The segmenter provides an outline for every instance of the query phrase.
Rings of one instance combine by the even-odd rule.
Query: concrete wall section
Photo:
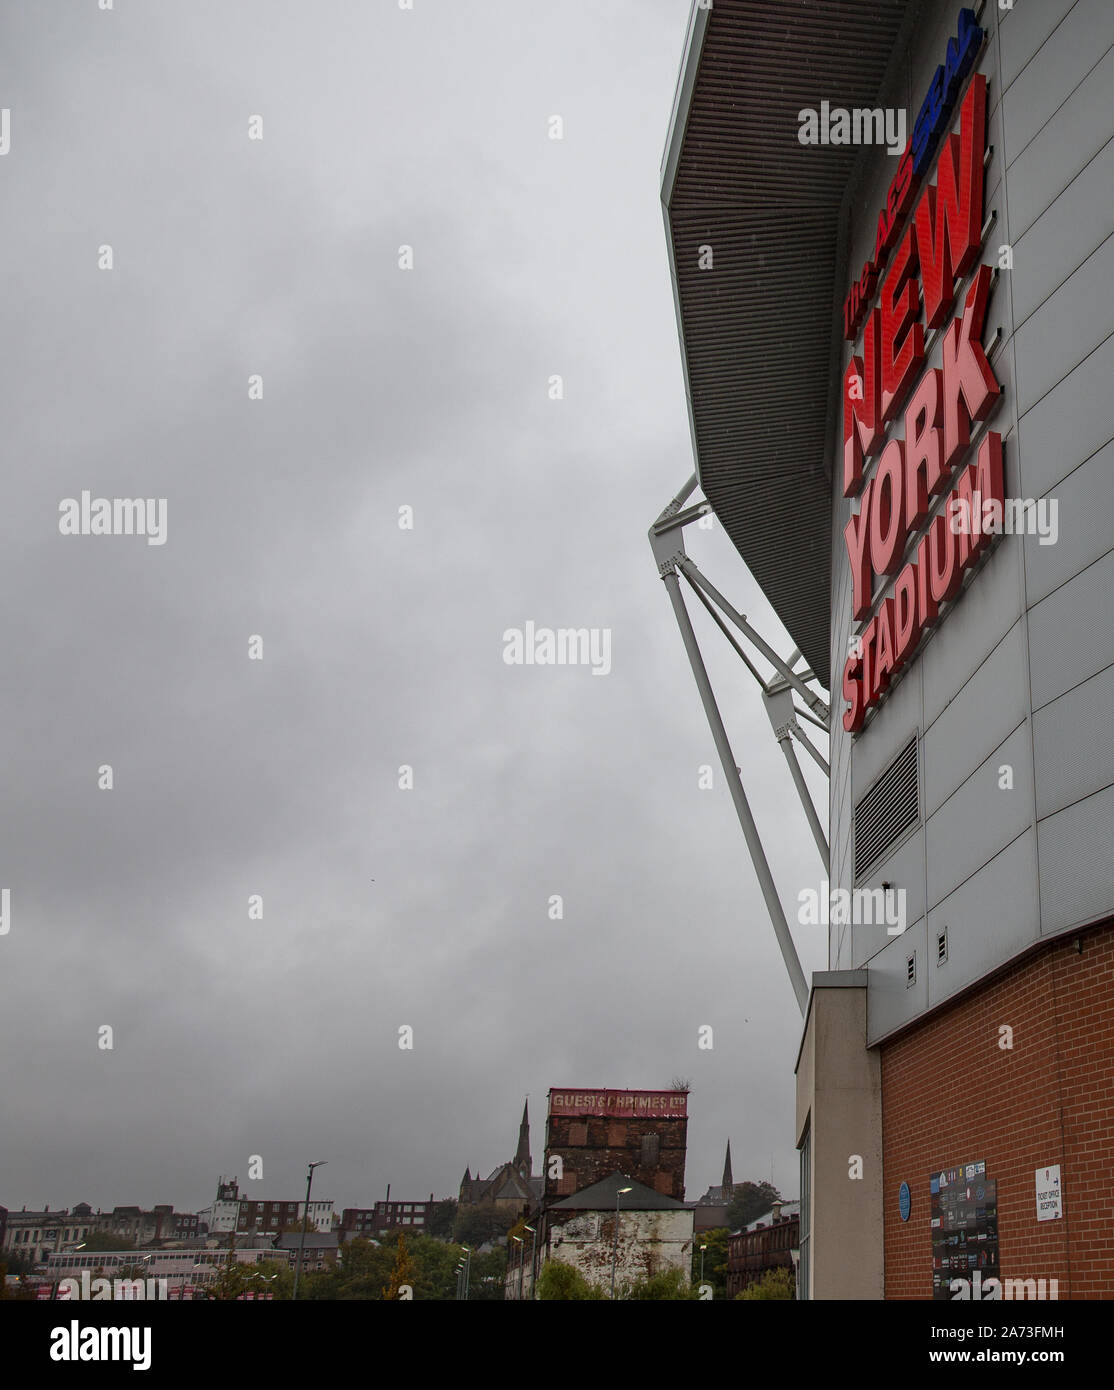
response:
[[[616,1280],[617,1292],[625,1284],[674,1269],[683,1270],[687,1280],[691,1266],[694,1216],[692,1210],[662,1210],[658,1211],[622,1211],[619,1216]],[[591,1282],[603,1287],[610,1287],[616,1221],[615,1212],[577,1212],[561,1213],[554,1211],[548,1215],[548,1255],[574,1267]]]
[[[809,1298],[816,1299],[881,1299],[883,1284],[881,1229],[882,1172],[880,1071],[878,1053],[864,1049],[866,996],[864,972],[835,972],[815,975],[806,1027],[797,1066],[797,1128],[799,1145],[807,1129],[810,1134]]]

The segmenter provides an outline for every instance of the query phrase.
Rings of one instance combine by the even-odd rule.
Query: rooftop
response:
[[[633,1179],[616,1172],[608,1177],[552,1204],[550,1210],[614,1210],[618,1199],[622,1210],[631,1211],[660,1210],[668,1209],[687,1210],[686,1204],[666,1195],[659,1193]],[[631,1189],[619,1198],[619,1191],[622,1187]]]
[[[794,1218],[798,1218],[800,1214],[800,1205],[799,1200],[781,1202],[779,1211],[776,1217],[774,1208],[760,1216],[743,1228],[745,1232],[752,1232],[758,1230],[761,1226],[767,1228]],[[743,1232],[735,1232],[732,1234],[740,1234]]]
[[[836,272],[842,260],[851,175],[860,149],[800,144],[798,111],[826,99],[834,106],[873,106],[912,0],[716,0],[711,9],[693,7],[663,163],[661,186],[696,468],[705,497],[802,654],[825,686],[830,687],[829,619],[832,528],[828,430],[839,400]],[[700,269],[701,247],[713,248],[713,269]]]

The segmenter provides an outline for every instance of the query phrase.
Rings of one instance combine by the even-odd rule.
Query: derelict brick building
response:
[[[662,1195],[684,1201],[687,1134],[687,1093],[675,1091],[660,1092],[611,1090],[587,1091],[561,1088],[549,1091],[545,1160],[545,1201],[547,1205],[606,1179],[617,1171]]]

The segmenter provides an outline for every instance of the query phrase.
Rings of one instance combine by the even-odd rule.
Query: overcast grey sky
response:
[[[466,1164],[485,1173],[513,1155],[524,1093],[530,1095],[535,1172],[540,1168],[549,1087],[666,1087],[676,1073],[691,1077],[688,1197],[717,1181],[730,1135],[736,1179],[769,1177],[797,1196],[793,1074],[800,1018],[723,782],[697,790],[714,750],[645,530],[693,467],[659,195],[659,170],[690,0],[413,0],[174,0],[5,2],[0,10],[0,105],[10,109],[10,150],[0,160],[6,355],[0,390],[6,438],[0,530],[3,573],[1,884],[10,890],[10,933],[0,938],[0,1202],[10,1207],[165,1202],[194,1211],[262,1154],[261,1197],[299,1193],[307,1160],[327,1159],[314,1191],[342,1205],[453,1195]],[[820,884],[819,861],[754,685],[700,611],[694,616],[791,921],[799,887]],[[527,624],[611,629],[612,671],[504,664],[503,630]],[[59,534],[59,501],[81,495],[167,499],[167,540]],[[690,533],[693,557],[783,651],[792,646],[719,529]],[[795,928],[805,972],[826,966],[825,928]],[[399,245],[414,247],[414,270],[398,269]],[[248,920],[249,895],[263,895],[263,920]],[[414,767],[414,790],[398,790],[400,765]],[[548,919],[550,895],[563,895],[564,920]],[[250,635],[263,636],[263,661],[248,660]]]

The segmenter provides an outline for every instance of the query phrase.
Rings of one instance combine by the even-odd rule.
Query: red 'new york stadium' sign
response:
[[[1005,506],[1001,434],[984,433],[975,459],[953,476],[969,451],[972,426],[987,417],[1002,393],[981,342],[993,270],[982,264],[971,280],[960,311],[942,328],[955,303],[955,280],[971,272],[981,251],[986,139],[986,78],[974,75],[960,110],[959,129],[942,143],[934,185],[925,186],[864,323],[862,355],[850,359],[843,380],[843,496],[862,499],[843,531],[853,585],[853,619],[867,624],[853,641],[843,674],[844,729],[855,733],[912,656],[944,605],[959,593],[965,574],[980,559],[999,530]],[[926,332],[943,328],[941,366],[926,370]],[[903,417],[904,439],[887,434],[899,415]],[[864,488],[866,462],[879,460]],[[910,544],[931,516],[932,520],[915,545]]]

